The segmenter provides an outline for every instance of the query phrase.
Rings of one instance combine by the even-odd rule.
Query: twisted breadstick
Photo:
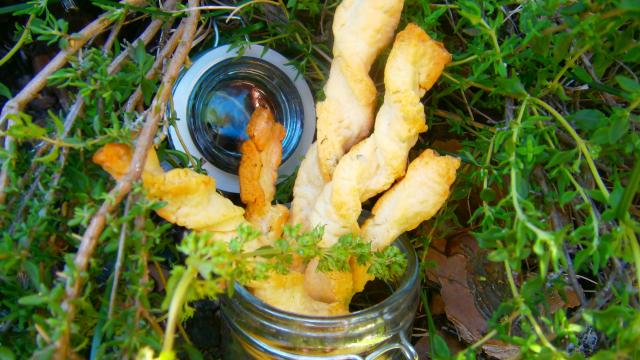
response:
[[[344,0],[336,10],[333,25],[334,41],[333,58],[328,81],[324,89],[326,99],[317,105],[318,120],[317,125],[318,151],[320,167],[325,180],[329,180],[339,160],[349,148],[368,135],[371,129],[376,91],[375,86],[368,73],[373,62],[382,50],[391,40],[398,23],[403,5],[403,0]]]
[[[334,244],[342,234],[358,232],[357,220],[361,211],[361,202],[387,189],[399,177],[404,173],[409,150],[416,143],[419,132],[426,131],[424,108],[420,100],[427,90],[432,87],[451,57],[442,44],[431,39],[424,31],[414,24],[409,24],[406,29],[398,33],[385,68],[385,84],[386,90],[384,102],[378,113],[373,134],[352,148],[340,161],[334,173],[332,181],[325,186],[310,215],[310,224],[315,225],[325,225],[325,230],[321,246],[328,247]]]
[[[372,64],[383,48],[389,44],[399,21],[403,5],[403,0],[345,0],[337,8],[333,24],[334,42],[333,59],[328,80],[324,90],[327,99],[317,104],[317,134],[318,142],[312,145],[300,166],[294,188],[294,196],[291,209],[291,222],[295,224],[301,223],[307,230],[310,212],[325,185],[330,179],[337,162],[350,147],[368,134],[372,124],[376,89],[368,74]]]
[[[380,197],[372,210],[372,216],[364,222],[360,234],[365,241],[372,243],[372,249],[377,250],[383,249],[388,246],[403,233],[415,229],[419,224],[435,215],[449,196],[450,188],[456,178],[456,171],[460,164],[460,159],[449,156],[439,156],[435,151],[428,149],[411,162],[404,177]],[[355,293],[362,291],[368,281],[373,280],[373,276],[368,273],[368,265],[360,265],[356,263],[351,267],[353,283],[350,285]],[[330,289],[336,284],[323,284]]]
[[[282,232],[283,225],[287,222],[289,211],[284,205],[271,205],[276,189],[277,171],[282,159],[282,141],[285,136],[285,128],[280,124],[276,122],[270,110],[258,107],[253,113],[247,127],[249,139],[242,144],[241,149],[242,156],[239,168],[240,194],[242,202],[246,204],[245,218],[271,240],[277,239]]]
[[[383,249],[392,243],[400,234],[414,229],[422,222],[431,218],[441,207],[449,196],[450,188],[456,178],[456,171],[460,164],[460,159],[449,156],[439,156],[435,151],[428,149],[411,162],[407,170],[405,177],[379,198],[372,210],[373,216],[366,221],[361,230],[361,237],[371,243],[374,250]]]
[[[163,207],[156,210],[157,214],[169,222],[195,230],[222,233],[234,232],[239,225],[245,222],[243,209],[234,205],[230,200],[217,193],[215,180],[207,175],[199,174],[189,169],[175,169],[165,172],[160,165],[155,151],[152,147],[149,151],[142,175],[142,182],[148,198],[165,202]],[[134,152],[130,145],[111,143],[105,145],[94,154],[92,160],[116,179],[124,175],[129,167]]]
[[[317,147],[317,143],[313,143],[308,150],[304,159],[301,163],[298,171],[293,190],[293,198],[291,206],[290,219],[290,224],[300,224],[304,230],[310,230],[311,228],[309,221],[310,214],[316,201],[326,183],[321,172],[318,158]]]

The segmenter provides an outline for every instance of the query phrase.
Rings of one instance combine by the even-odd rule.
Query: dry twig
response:
[[[121,178],[109,194],[109,199],[105,201],[91,220],[88,227],[83,236],[74,261],[75,270],[80,274],[84,273],[87,269],[101,233],[104,229],[108,215],[111,214],[133,187],[133,182],[139,179],[150,147],[158,127],[159,121],[172,90],[173,85],[183,64],[186,60],[191,47],[199,17],[199,10],[191,11],[187,18],[183,20],[184,26],[184,35],[179,44],[163,77],[162,84],[152,103],[137,141],[130,167],[126,175]],[[56,359],[64,359],[69,355],[70,327],[75,315],[75,307],[74,303],[81,293],[83,286],[83,277],[67,278],[65,297],[61,307],[67,312],[66,325],[60,337],[56,342]],[[200,0],[189,0],[189,7],[193,8],[198,6]]]
[[[108,37],[103,46],[102,50],[104,55],[106,55],[110,52],[113,45],[117,39],[121,29],[124,23],[124,17],[126,16],[126,12],[122,19],[121,19],[112,27]]]
[[[32,101],[45,86],[50,75],[61,68],[67,63],[71,56],[77,52],[90,39],[105,30],[112,22],[107,12],[85,27],[79,32],[71,36],[68,47],[62,50],[14,97],[5,104],[0,115],[0,129],[6,122],[6,129],[10,127],[12,122],[11,117],[16,115],[22,111],[30,101]],[[3,164],[0,174],[0,204],[4,204],[9,180],[9,168],[11,164]],[[4,149],[10,154],[12,154],[14,149],[14,140],[11,136],[7,135],[4,140]],[[12,155],[9,154],[8,162],[12,162]]]
[[[107,70],[109,75],[113,75],[120,70],[122,65],[131,53],[137,44],[141,42],[146,46],[153,40],[160,29],[165,22],[160,19],[156,19],[149,24],[145,30],[137,39],[133,41],[129,47],[115,58],[109,65]],[[31,173],[34,173],[32,185],[26,195],[22,197],[20,205],[18,208],[16,219],[20,219],[25,208],[34,193],[35,188],[38,186],[44,167],[35,168],[39,163],[34,162],[29,173],[25,174],[20,184],[24,186]],[[85,105],[84,97],[78,96],[66,116],[63,127],[63,132],[56,137],[61,140],[66,137],[73,127],[78,117],[83,113]],[[44,141],[39,144],[34,158],[42,156],[53,145]],[[175,9],[176,0],[168,0],[163,4],[168,8]],[[47,194],[47,198],[52,197],[55,186],[52,186]],[[57,169],[57,174],[62,172],[62,167],[66,161],[60,159],[61,167]],[[112,29],[110,37],[117,32]],[[13,234],[13,224],[9,232]],[[171,50],[175,50],[175,43]],[[15,225],[21,221],[14,221]],[[114,28],[119,27],[117,23]],[[61,153],[60,158],[64,157]]]
[[[184,28],[182,23],[174,32],[165,45],[163,49],[156,58],[152,67],[144,77],[148,80],[155,79],[163,65],[165,59],[169,57],[173,52],[178,44],[178,40],[183,36]],[[133,112],[143,99],[143,94],[140,86],[138,86],[134,93],[130,97],[125,107],[125,112]]]

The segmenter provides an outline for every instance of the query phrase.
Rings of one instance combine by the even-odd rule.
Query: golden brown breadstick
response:
[[[310,220],[311,225],[325,225],[325,230],[321,246],[328,247],[334,244],[342,234],[359,232],[357,221],[361,211],[361,202],[387,189],[399,177],[404,173],[409,150],[416,142],[419,133],[426,130],[424,109],[420,99],[439,77],[451,57],[442,44],[431,39],[424,31],[414,24],[409,24],[396,38],[385,68],[385,82],[386,90],[384,102],[377,115],[375,129],[372,135],[355,146],[341,159],[330,183],[325,186],[311,213]]]
[[[314,316],[331,316],[348,314],[348,307],[351,296],[345,301],[338,301],[329,303],[315,300],[308,295],[304,288],[304,274],[293,271],[285,275],[271,274],[269,279],[251,284],[251,290],[255,296],[259,298],[266,303],[283,310],[295,313]]]
[[[304,230],[310,230],[311,226],[309,222],[310,213],[314,206],[318,197],[326,183],[322,175],[317,154],[317,145],[315,142],[308,150],[304,160],[302,162],[298,171],[293,191],[293,198],[291,206],[290,224],[300,224]]]
[[[368,74],[372,63],[384,47],[390,43],[398,23],[403,5],[403,0],[345,0],[338,7],[335,14],[333,25],[334,38],[333,59],[328,81],[324,89],[326,99],[317,104],[317,140],[308,151],[300,166],[294,188],[294,195],[291,211],[291,223],[301,223],[305,229],[309,229],[308,216],[323,188],[330,178],[338,161],[350,147],[368,135],[372,124],[376,93],[375,87]]]
[[[173,169],[165,173],[159,163],[155,150],[152,147],[149,151],[142,176],[143,186],[147,193],[148,198],[165,202],[164,206],[155,212],[169,222],[195,230],[226,233],[235,231],[238,226],[245,221],[243,216],[244,210],[236,206],[228,199],[219,194],[216,190],[215,180],[207,175],[203,175],[189,169]],[[105,145],[95,153],[92,160],[117,179],[125,174],[131,162],[133,150],[129,145],[111,143]]]
[[[372,124],[376,93],[375,85],[369,75],[370,67],[383,48],[387,46],[392,39],[400,17],[404,0],[344,0],[337,9],[333,23],[334,42],[332,63],[329,78],[324,89],[326,99],[317,105],[318,122],[317,129],[319,164],[325,180],[329,181],[340,158],[355,144],[369,134]]]
[[[401,234],[414,229],[422,222],[431,218],[442,206],[449,196],[450,188],[456,178],[456,171],[460,164],[460,159],[449,156],[439,156],[435,151],[427,149],[409,165],[406,176],[379,198],[372,210],[373,216],[364,223],[361,231],[361,235],[365,241],[371,242],[373,250],[384,249]]]
[[[285,136],[285,128],[280,124],[276,122],[271,111],[265,108],[257,108],[252,115],[247,128],[249,139],[242,144],[241,149],[242,156],[239,168],[240,194],[242,202],[246,204],[246,219],[265,235],[272,240],[280,236],[282,229],[288,218],[289,211],[284,205],[271,205],[275,194],[278,171],[282,157],[282,141]]]
[[[412,161],[408,168],[405,176],[383,195],[376,203],[372,211],[373,215],[364,224],[361,231],[361,235],[364,240],[372,243],[372,250],[381,250],[388,246],[399,236],[403,233],[414,229],[422,222],[431,218],[442,206],[448,197],[460,163],[460,159],[449,156],[439,156],[434,150],[425,150],[420,156]],[[368,265],[361,265],[351,262],[351,274],[339,276],[335,274],[317,272],[313,266],[308,266],[305,275],[305,288],[310,296],[317,301],[332,302],[339,301],[346,298],[350,299],[352,295],[363,290],[366,283],[374,278],[367,273]],[[344,289],[348,289],[353,292],[350,296],[344,293]]]

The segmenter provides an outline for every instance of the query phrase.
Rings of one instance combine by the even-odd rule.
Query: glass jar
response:
[[[305,80],[287,58],[273,50],[259,45],[250,45],[241,48],[223,45],[208,50],[194,57],[189,68],[184,69],[173,88],[173,108],[168,107],[169,114],[175,114],[175,118],[168,130],[170,144],[174,149],[188,153],[195,159],[203,159],[202,168],[215,180],[218,189],[230,193],[239,193],[239,182],[237,171],[240,157],[239,146],[247,138],[246,127],[252,113],[257,106],[269,108],[277,119],[287,129],[283,145],[282,163],[278,171],[282,180],[296,171],[313,140],[316,122],[314,99]]]
[[[380,302],[365,309],[341,316],[329,317],[314,317],[290,313],[273,307],[263,302],[254,296],[245,288],[237,285],[233,297],[223,298],[221,306],[223,333],[227,332],[227,338],[222,347],[224,359],[368,359],[419,359],[408,339],[418,304],[419,294],[418,258],[408,239],[400,238],[392,245],[397,247],[407,256],[407,268],[402,278],[392,285],[394,289],[392,294]]]
[[[292,80],[276,66],[260,58],[242,56],[224,60],[209,68],[196,82],[188,100],[187,109],[187,123],[190,135],[198,149],[207,161],[220,169],[233,174],[237,173],[241,156],[240,148],[242,143],[248,139],[246,128],[252,114],[257,107],[268,108],[286,129],[286,134],[282,144],[282,162],[287,161],[298,145],[302,134],[304,114],[302,100]]]

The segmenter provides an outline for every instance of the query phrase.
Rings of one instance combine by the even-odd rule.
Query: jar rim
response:
[[[209,129],[202,117],[202,109],[211,109],[206,98],[216,91],[222,91],[216,87],[221,86],[224,92],[224,85],[233,82],[242,82],[253,86],[269,97],[270,104],[269,108],[273,113],[275,119],[285,127],[286,131],[282,144],[282,163],[286,162],[293,154],[300,143],[304,124],[304,116],[303,101],[292,79],[283,71],[275,65],[260,58],[248,56],[240,56],[223,60],[208,68],[196,81],[188,98],[187,109],[187,125],[189,133],[200,153],[210,163],[221,170],[231,174],[237,174],[241,155],[239,146],[241,142],[237,142],[238,148],[231,149],[218,145],[214,139],[226,125],[216,125],[214,130]],[[241,127],[246,127],[251,116],[249,112]],[[243,128],[243,132],[246,137],[246,132]],[[240,140],[245,141],[248,137]]]
[[[316,127],[315,102],[310,89],[304,78],[295,67],[291,65],[289,60],[274,50],[255,44],[241,48],[235,48],[230,45],[225,45],[210,49],[194,56],[191,66],[187,69],[183,69],[173,88],[173,102],[167,106],[168,115],[175,111],[175,121],[168,129],[169,138],[173,147],[178,150],[191,153],[195,157],[203,157],[189,134],[187,123],[187,112],[188,98],[195,83],[210,67],[225,59],[237,58],[242,52],[242,56],[262,59],[275,65],[288,76],[293,83],[302,99],[303,121],[302,134],[297,146],[289,158],[283,161],[278,171],[280,180],[293,174],[298,167],[313,140]],[[201,166],[210,176],[216,179],[217,188],[222,191],[233,193],[239,193],[239,180],[237,174],[232,174],[222,170],[205,160]]]
[[[398,285],[391,295],[375,305],[348,314],[332,316],[313,316],[289,312],[278,308],[264,302],[239,283],[234,284],[235,295],[240,297],[267,315],[289,321],[297,321],[304,322],[308,324],[327,324],[364,317],[373,316],[378,316],[382,310],[396,303],[404,298],[411,293],[415,284],[418,279],[418,270],[419,270],[417,253],[406,236],[401,235],[389,246],[396,246],[407,256],[407,266],[405,272],[398,281]]]

